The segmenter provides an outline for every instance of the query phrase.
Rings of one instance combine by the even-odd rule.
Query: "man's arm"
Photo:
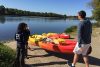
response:
[[[83,22],[81,22],[78,29],[78,41],[79,45],[77,46],[81,47],[82,42],[82,38],[83,32],[84,31],[83,28]]]

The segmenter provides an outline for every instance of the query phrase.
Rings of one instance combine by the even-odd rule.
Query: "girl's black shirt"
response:
[[[30,31],[28,30],[24,30],[26,31],[18,31],[15,35],[15,39],[17,42],[17,43],[22,45],[23,46],[28,42],[29,34],[30,36]]]

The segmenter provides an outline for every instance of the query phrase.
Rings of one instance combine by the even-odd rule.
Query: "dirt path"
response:
[[[30,58],[25,60],[25,61],[27,65],[27,67],[68,67],[66,62],[69,60],[72,60],[73,56],[74,55],[65,55],[59,54],[55,55],[51,54],[52,55],[49,54],[44,50],[36,46],[34,47],[30,47],[33,48],[33,51],[28,50],[30,51],[28,51],[29,56],[28,57]],[[92,53],[89,57],[90,61],[90,67],[100,67],[100,51],[99,53],[100,45],[100,28],[95,28],[93,31],[92,38],[92,42],[93,52]],[[16,48],[16,42],[15,41],[11,41],[11,42],[8,43],[8,42],[4,44],[7,45],[13,49],[15,50]],[[76,66],[77,67],[85,67],[85,63],[84,65],[83,61],[80,61],[80,59]]]

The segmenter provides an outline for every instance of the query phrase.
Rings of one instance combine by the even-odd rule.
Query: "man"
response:
[[[78,60],[80,54],[82,54],[84,62],[85,62],[86,67],[89,67],[88,54],[87,55],[88,50],[91,45],[90,46],[91,40],[92,26],[91,22],[87,19],[86,18],[86,12],[85,11],[82,11],[78,12],[78,18],[80,21],[79,25],[78,26],[78,41],[73,51],[74,52],[74,56],[73,63],[71,64],[68,63],[69,66],[71,67],[75,67],[75,65]]]

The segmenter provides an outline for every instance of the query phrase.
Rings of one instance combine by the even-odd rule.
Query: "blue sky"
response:
[[[92,0],[0,0],[0,5],[4,5],[6,7],[11,8],[15,8],[25,10],[39,12],[52,12],[61,14],[72,15],[77,15],[77,12],[81,10],[85,10],[87,12],[87,16],[91,16],[92,14],[91,10],[93,9],[90,9],[87,5],[87,3],[91,1]]]

